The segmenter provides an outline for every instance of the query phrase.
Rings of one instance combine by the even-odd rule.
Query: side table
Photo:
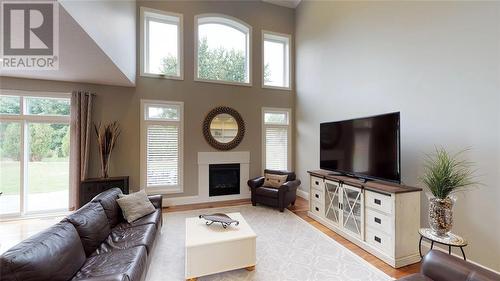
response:
[[[420,257],[423,257],[421,249],[422,240],[425,238],[430,241],[431,241],[431,245],[430,249],[434,249],[433,248],[434,243],[436,243],[448,246],[448,253],[451,254],[451,247],[457,247],[461,249],[464,261],[466,258],[463,248],[468,245],[467,240],[462,237],[452,233],[450,233],[446,236],[439,236],[435,234],[430,228],[419,228],[420,239],[419,244],[419,249]]]

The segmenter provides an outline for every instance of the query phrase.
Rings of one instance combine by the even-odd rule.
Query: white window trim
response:
[[[60,115],[35,115],[26,113],[27,108],[24,99],[32,97],[35,98],[62,98],[71,99],[71,93],[49,92],[27,91],[0,89],[0,96],[20,96],[20,110],[21,110],[20,114],[0,114],[0,121],[38,122],[43,123],[70,123],[71,119],[70,115],[66,116]]]
[[[261,117],[262,119],[261,124],[262,130],[261,128],[262,141],[261,139],[262,145],[262,171],[266,170],[266,145],[265,136],[266,128],[273,127],[277,128],[281,128],[285,127],[288,128],[288,141],[287,154],[288,152],[287,159],[287,170],[292,170],[292,146],[293,148],[292,139],[292,112],[291,108],[281,108],[267,107],[263,107],[261,113]],[[265,113],[269,112],[287,112],[288,116],[288,124],[265,124]]]
[[[51,98],[66,98],[71,100],[71,93],[49,92],[27,91],[0,89],[0,96],[20,96],[20,114],[0,114],[0,122],[12,122],[19,123],[21,131],[20,134],[20,151],[20,188],[19,192],[20,200],[19,212],[1,215],[0,216],[1,220],[11,218],[28,217],[39,214],[55,213],[67,211],[67,209],[57,209],[45,211],[26,211],[27,194],[25,193],[28,176],[27,172],[29,159],[25,151],[29,151],[28,143],[25,141],[25,137],[28,133],[28,123],[47,123],[68,124],[71,131],[71,117],[70,116],[46,115],[36,115],[26,114],[26,109],[25,98],[33,97],[38,98],[42,97]],[[69,189],[71,189],[71,177],[70,175],[68,185]],[[68,190],[70,195],[72,193]]]
[[[145,191],[149,194],[170,194],[181,193],[184,191],[183,186],[184,151],[184,102],[173,101],[155,100],[141,99],[140,104],[140,131],[140,189]],[[146,139],[147,125],[150,124],[158,124],[162,125],[169,124],[175,124],[179,126],[179,143],[178,182],[177,186],[170,185],[164,186],[147,187],[147,162],[146,157],[147,153],[146,148]],[[152,119],[146,120],[145,105],[176,105],[179,109],[180,120],[163,120],[161,121]]]
[[[252,26],[241,20],[237,18],[223,14],[213,13],[206,13],[194,16],[194,81],[201,82],[220,84],[241,86],[252,87],[252,35],[253,31]],[[248,30],[248,35],[246,45],[248,57],[248,74],[249,82],[245,82],[223,81],[219,80],[203,79],[198,77],[198,47],[199,43],[198,36],[198,24],[199,20],[206,17],[217,17],[222,19],[216,23],[224,24],[228,26],[239,30],[243,32],[241,28],[236,25],[232,24],[233,21],[240,25],[245,26]]]
[[[140,7],[140,72],[140,76],[144,77],[157,78],[169,79],[178,80],[184,80],[184,60],[183,37],[184,39],[183,30],[183,14],[154,9],[145,7]],[[173,75],[169,75],[149,73],[145,72],[146,57],[146,53],[148,50],[145,45],[146,41],[145,39],[147,31],[145,25],[145,14],[146,12],[158,14],[161,18],[162,15],[172,17],[179,17],[178,30],[178,45],[179,67],[180,76]]]
[[[292,71],[293,67],[292,62],[292,36],[289,34],[279,33],[266,30],[262,30],[261,37],[261,46],[262,54],[261,59],[262,57],[261,64],[261,74],[262,88],[269,89],[273,89],[291,91],[292,89]],[[265,65],[264,60],[264,49],[265,35],[267,34],[282,37],[288,38],[288,58],[284,61],[288,63],[288,87],[284,87],[276,86],[265,85],[264,78],[264,69]],[[278,42],[283,43],[282,40]]]

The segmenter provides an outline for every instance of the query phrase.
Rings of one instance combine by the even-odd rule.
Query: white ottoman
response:
[[[185,276],[186,280],[194,280],[198,277],[236,269],[245,268],[248,270],[254,270],[256,262],[256,235],[240,213],[229,213],[228,216],[235,220],[239,221],[238,227],[233,224],[224,229],[220,223],[215,223],[209,226],[205,224],[205,220],[197,217],[186,219],[185,261]]]

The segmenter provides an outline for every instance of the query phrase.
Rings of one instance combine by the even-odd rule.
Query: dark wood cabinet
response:
[[[79,208],[87,203],[94,197],[98,194],[108,189],[117,187],[121,189],[124,194],[129,194],[129,179],[128,175],[123,177],[96,178],[90,178],[80,182],[79,199]]]

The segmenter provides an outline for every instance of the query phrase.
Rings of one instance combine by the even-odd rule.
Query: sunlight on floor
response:
[[[13,246],[25,239],[57,223],[65,217],[63,216],[57,216],[55,217],[39,218],[8,221],[0,222],[0,254],[6,251]]]

